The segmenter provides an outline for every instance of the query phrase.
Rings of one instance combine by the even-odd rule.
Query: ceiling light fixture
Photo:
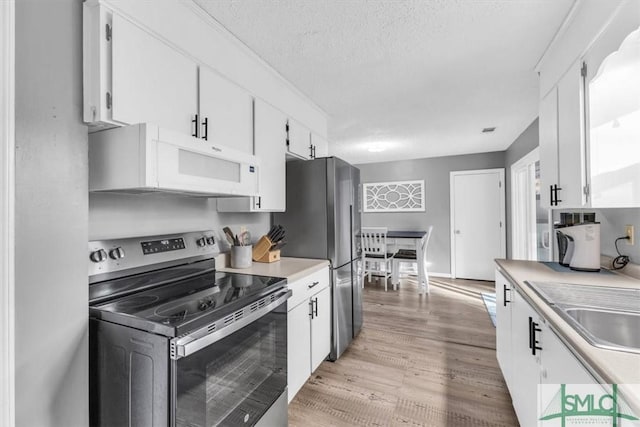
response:
[[[379,144],[373,144],[375,145],[371,145],[368,149],[369,152],[381,152],[385,150],[386,148],[383,146]]]
[[[483,128],[482,133],[490,133],[495,131],[496,127],[486,127],[488,128]]]

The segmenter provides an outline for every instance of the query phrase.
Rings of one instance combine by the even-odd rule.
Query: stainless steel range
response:
[[[286,302],[291,293],[286,287],[286,279],[219,272],[215,269],[215,255],[219,252],[212,231],[171,235],[89,242],[90,344],[90,418],[92,426],[182,426],[186,427],[223,426],[287,426],[287,315]]]

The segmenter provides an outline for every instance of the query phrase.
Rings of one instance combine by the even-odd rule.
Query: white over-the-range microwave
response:
[[[92,133],[89,137],[89,191],[131,193],[168,192],[208,197],[223,196],[258,196],[259,159],[253,155],[226,147],[213,144],[203,140],[145,123],[120,127]]]

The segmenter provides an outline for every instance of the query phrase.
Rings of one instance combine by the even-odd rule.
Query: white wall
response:
[[[82,113],[82,2],[75,0],[40,1],[16,0],[16,24],[15,79],[16,83],[15,166],[16,170],[15,231],[15,300],[16,426],[21,427],[86,427],[88,423],[88,360],[87,265],[88,193],[87,129],[81,121]]]
[[[213,230],[218,238],[221,250],[227,250],[226,241],[223,236],[222,227],[229,226],[235,232],[239,232],[239,226],[246,226],[251,233],[254,241],[267,232],[270,225],[270,217],[268,213],[219,213],[215,211],[216,199],[209,199],[163,194],[129,195],[95,193],[89,195],[89,240],[92,240],[183,232],[188,231]]]
[[[15,149],[14,132],[14,35],[14,0],[0,2],[0,426],[12,426],[15,422],[14,350],[14,250],[14,153]]]

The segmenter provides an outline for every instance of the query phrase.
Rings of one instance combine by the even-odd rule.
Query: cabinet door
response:
[[[584,132],[584,108],[581,69],[581,61],[576,61],[558,83],[558,186],[563,189],[558,192],[559,206],[566,207],[583,207],[586,202],[583,190],[586,183],[586,174]]]
[[[254,107],[255,155],[261,159],[259,181],[259,192],[260,196],[248,198],[217,198],[217,212],[284,212],[286,207],[286,125],[287,117],[278,110],[261,100],[256,98]]]
[[[311,372],[309,362],[311,355],[310,330],[310,303],[306,300],[288,311],[287,322],[287,355],[288,401],[290,402],[307,380]]]
[[[311,143],[314,148],[314,158],[328,157],[328,141],[322,137],[317,134],[313,133],[311,135]]]
[[[597,383],[584,367],[565,345],[550,328],[546,327],[545,333],[542,336],[542,343],[543,351],[541,355],[542,370],[541,381],[544,384],[593,384]]]
[[[511,344],[511,302],[512,286],[508,280],[500,273],[497,270],[495,276],[496,306],[496,347],[497,359],[509,390],[513,392],[513,384]]]
[[[516,290],[517,288],[513,287],[511,308],[512,312],[512,370],[514,377],[511,393],[514,409],[522,427],[537,426],[537,393],[540,380],[540,349],[533,355],[530,346],[530,319],[540,325],[542,323],[537,314]],[[541,332],[536,332],[536,338],[542,343]]]
[[[314,372],[322,362],[326,359],[330,352],[331,338],[331,305],[330,288],[326,288],[311,298],[314,310],[314,315],[311,324],[311,372]]]
[[[123,124],[135,124],[145,122],[150,122],[165,128],[187,134],[192,134],[192,125],[191,121],[197,110],[197,65],[184,56],[130,22],[119,16],[114,14],[112,36],[112,119]]]
[[[284,211],[286,206],[286,166],[285,162],[286,142],[286,116],[278,110],[261,100],[256,100],[255,107],[255,153],[261,160],[261,166],[259,186],[260,194],[256,204],[256,210],[265,211]]]
[[[540,156],[540,186],[541,205],[547,209],[551,206],[551,198],[550,187],[558,183],[558,94],[557,87],[554,87],[545,97],[540,100],[539,113],[539,134]]]
[[[226,146],[252,154],[254,153],[253,140],[253,99],[251,94],[215,72],[205,67],[200,67],[199,72],[200,106],[199,110],[201,126],[199,136],[204,137],[206,132],[207,140],[212,143]],[[206,118],[206,128],[202,124]]]
[[[288,149],[289,153],[293,154],[301,158],[307,159],[311,158],[311,139],[309,129],[300,123],[292,119],[289,119],[288,124],[288,130],[289,142]]]

